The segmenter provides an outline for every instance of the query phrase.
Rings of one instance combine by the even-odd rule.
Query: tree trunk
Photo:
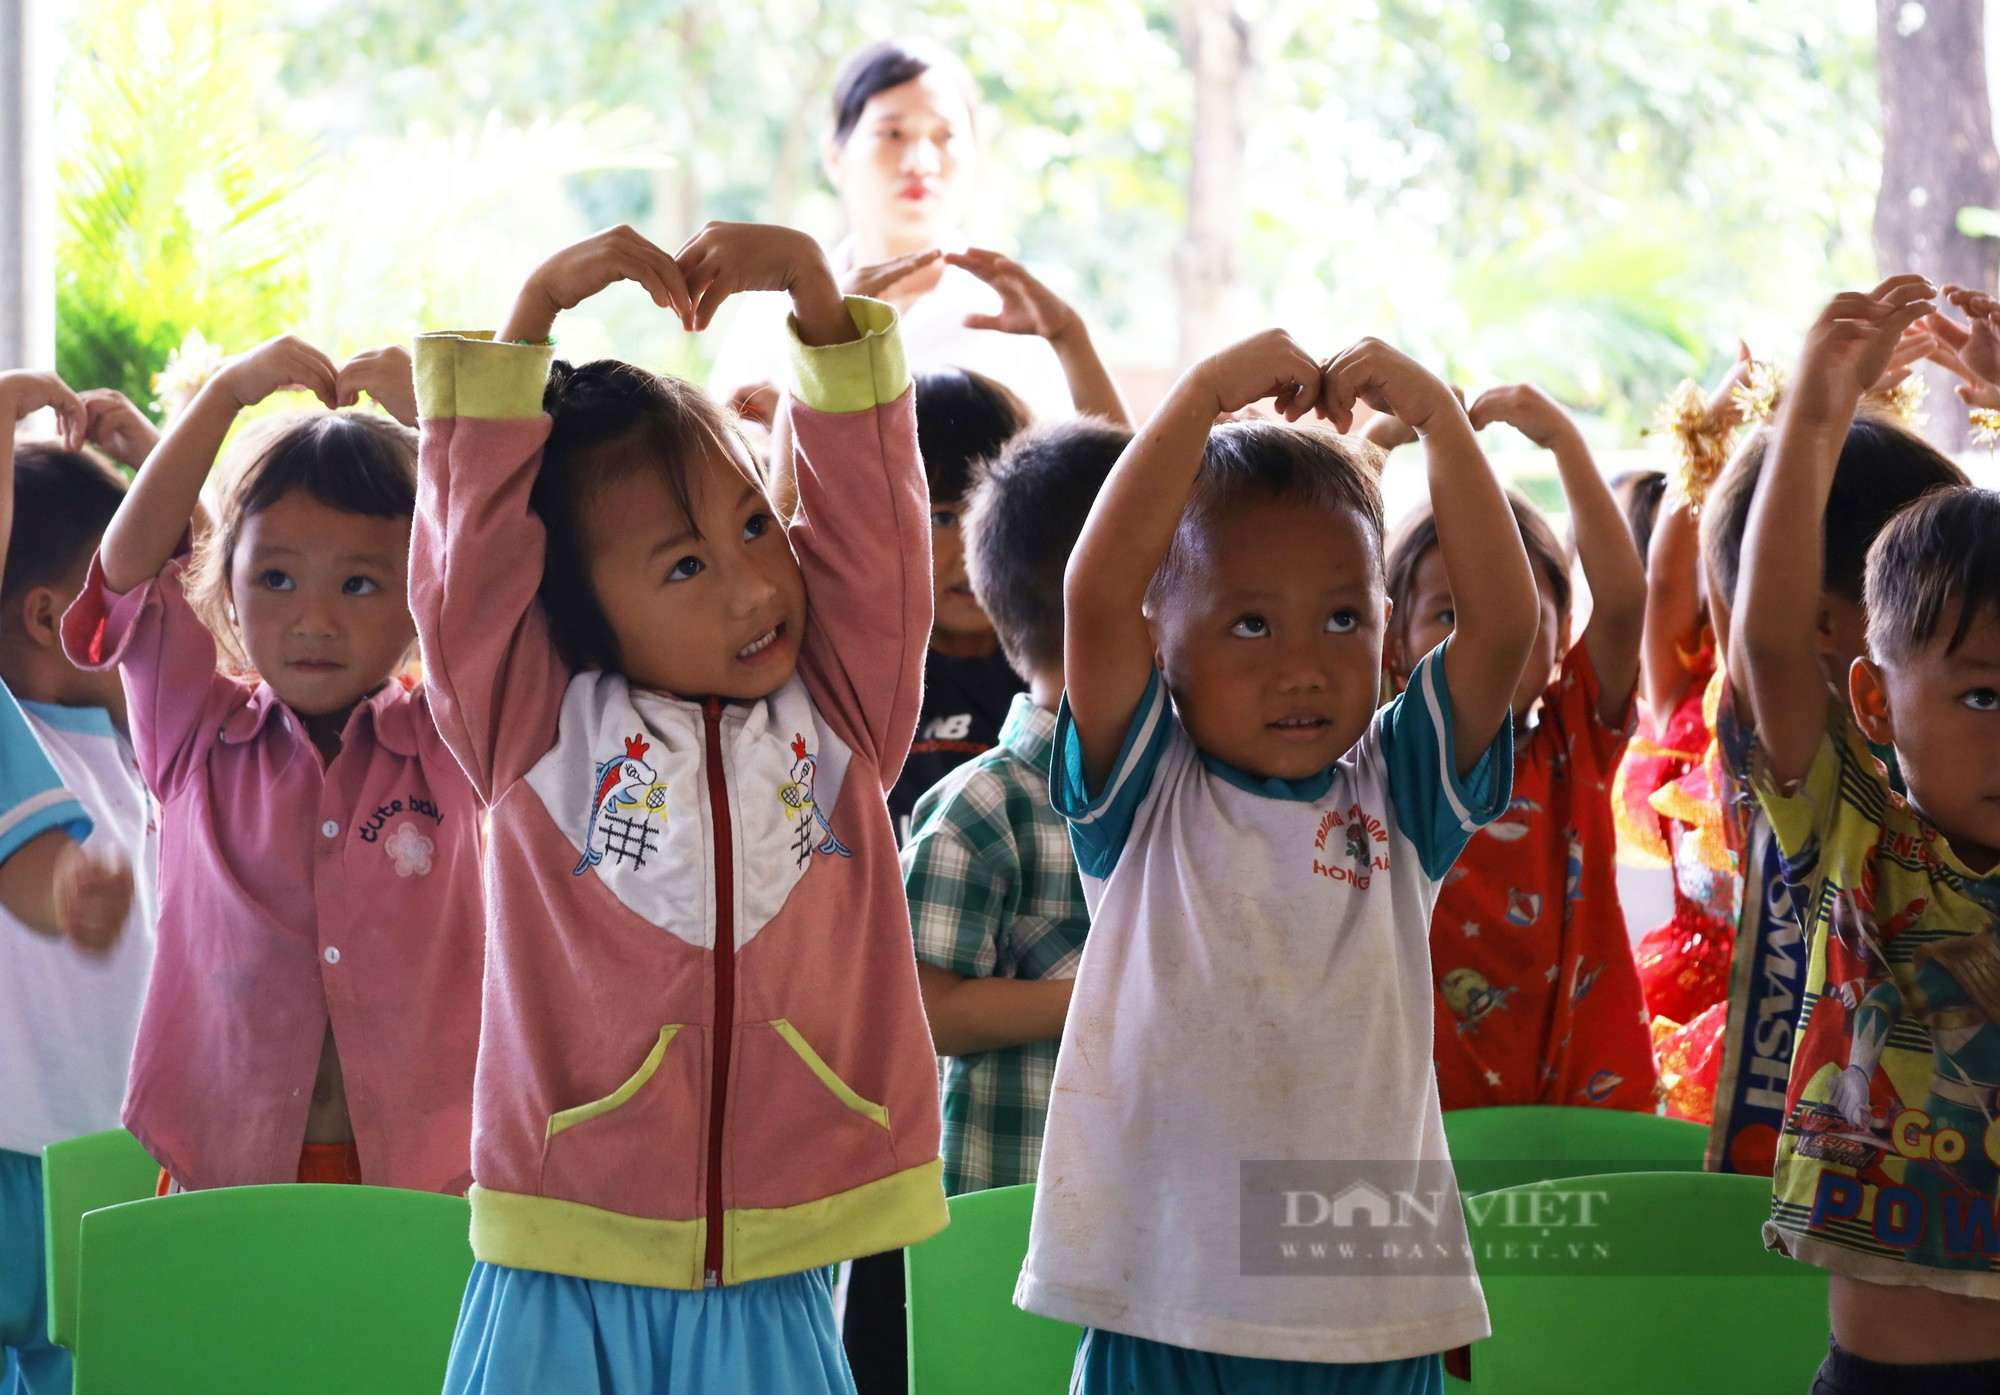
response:
[[[1179,26],[1184,60],[1194,79],[1195,95],[1186,230],[1176,256],[1175,273],[1179,302],[1179,362],[1183,367],[1215,349],[1231,329],[1231,303],[1239,277],[1239,240],[1244,202],[1242,176],[1248,141],[1248,98],[1252,71],[1251,26],[1232,0],[1181,0]]]
[[[2000,205],[2000,151],[1996,151],[1986,77],[1983,0],[1876,0],[1884,166],[1874,220],[1874,244],[1882,275],[1916,270],[1941,284],[1956,283],[1992,293],[2000,263],[2000,241],[1963,236],[1955,227],[1959,209]],[[1947,450],[1961,450],[1969,443],[1965,415],[1952,389],[1957,380],[1934,364],[1923,366],[1930,389],[1928,435]]]

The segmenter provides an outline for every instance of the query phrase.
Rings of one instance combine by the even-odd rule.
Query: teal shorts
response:
[[[1194,1350],[1095,1328],[1083,1330],[1070,1384],[1070,1395],[1442,1395],[1443,1365],[1437,1354],[1384,1362],[1337,1364],[1240,1357]]]
[[[444,1389],[447,1395],[697,1395],[707,1392],[784,1392],[788,1395],[855,1395],[834,1314],[830,1270],[819,1269],[719,1288],[691,1291],[628,1285],[480,1263],[473,1268],[453,1341]]]
[[[0,1149],[0,1395],[67,1395],[71,1387],[71,1354],[49,1341],[46,1295],[42,1166],[39,1157]]]

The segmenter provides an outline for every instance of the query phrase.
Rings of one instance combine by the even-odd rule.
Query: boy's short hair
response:
[[[1211,520],[1246,501],[1282,501],[1358,515],[1379,551],[1385,522],[1379,479],[1386,456],[1375,446],[1313,424],[1253,420],[1225,422],[1211,429],[1197,475],[1168,552],[1149,585],[1145,601],[1149,607],[1183,587],[1192,576],[1201,552],[1202,532]]]
[[[1933,489],[1970,483],[1962,471],[1948,458],[1917,435],[1882,417],[1863,413],[1855,418],[1845,438],[1827,501],[1823,531],[1822,588],[1855,600],[1863,599],[1865,570],[1870,546],[1894,515]],[[1724,605],[1733,609],[1750,509],[1771,438],[1770,427],[1763,427],[1746,442],[1713,485],[1703,507],[1701,543],[1704,566],[1716,582]]]
[[[1864,592],[1867,614],[1867,640],[1870,656],[1879,663],[1902,662],[1932,642],[1957,606],[1944,652],[1953,653],[1981,617],[2000,621],[2000,494],[1966,485],[1934,490],[1895,516],[1876,538],[1867,555]]]
[[[1548,578],[1560,618],[1568,617],[1574,597],[1568,552],[1545,515],[1523,494],[1510,487],[1504,491],[1531,562]],[[1440,544],[1433,509],[1428,502],[1419,505],[1401,524],[1389,548],[1385,565],[1385,591],[1405,623],[1412,618],[1410,606],[1418,568],[1425,556]]]
[[[97,549],[106,528],[126,495],[126,481],[114,468],[87,454],[70,451],[50,443],[29,443],[14,448],[14,513],[0,597],[8,605],[30,589],[64,580]]]
[[[916,430],[932,502],[959,502],[967,497],[976,466],[997,456],[1008,441],[1032,422],[1032,414],[1020,397],[996,380],[968,370],[952,368],[919,373],[914,380]]]
[[[1058,423],[1028,428],[974,474],[964,520],[967,566],[975,593],[993,624],[1003,652],[1016,672],[1024,675],[1059,668],[1063,663],[1064,577],[1069,558],[1104,481],[1133,437],[1131,431],[1084,415]]]

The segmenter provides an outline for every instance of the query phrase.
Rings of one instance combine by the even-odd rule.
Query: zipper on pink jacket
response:
[[[733,844],[721,743],[721,701],[711,698],[704,702],[705,759],[716,884],[714,979],[715,984],[713,1070],[710,1098],[708,1147],[704,1194],[706,1208],[705,1287],[722,1285],[724,1212],[722,1193],[723,1135],[734,1023],[734,921]]]

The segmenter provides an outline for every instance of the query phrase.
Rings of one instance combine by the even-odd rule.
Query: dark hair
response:
[[[1648,562],[1651,537],[1656,527],[1659,511],[1667,485],[1667,477],[1662,471],[1647,469],[1634,469],[1621,472],[1610,479],[1609,487],[1622,506],[1629,530],[1635,542],[1643,566]]]
[[[552,421],[529,504],[546,526],[547,544],[539,593],[558,652],[572,669],[617,669],[621,663],[616,638],[592,585],[582,517],[592,495],[605,485],[644,472],[656,472],[699,537],[688,472],[690,460],[714,448],[738,455],[754,468],[756,459],[731,417],[707,393],[692,384],[609,358],[575,367],[559,360],[552,365],[542,404]]]
[[[1413,618],[1411,608],[1416,572],[1424,557],[1440,544],[1433,508],[1427,502],[1418,506],[1401,524],[1387,554],[1385,590],[1396,608],[1397,623],[1407,625]],[[1572,584],[1566,550],[1545,515],[1519,491],[1511,488],[1504,491],[1531,563],[1539,567],[1549,580],[1560,618],[1569,616],[1573,599]]]
[[[216,636],[228,660],[241,669],[249,666],[228,616],[233,554],[246,521],[297,490],[337,511],[379,518],[409,518],[415,513],[417,433],[384,417],[368,412],[300,412],[267,418],[252,427],[222,488],[214,522],[197,551],[189,576],[188,598]]]
[[[914,80],[934,68],[948,75],[960,89],[969,111],[976,107],[976,87],[962,61],[938,44],[922,39],[890,39],[871,44],[852,54],[842,66],[833,84],[834,144],[844,144],[857,125],[870,98]]]
[[[1967,477],[1951,460],[1915,434],[1879,416],[1857,415],[1847,432],[1829,491],[1824,517],[1822,588],[1861,601],[1868,549],[1895,514],[1934,488],[1968,483]],[[1748,517],[1771,437],[1767,426],[1747,441],[1712,487],[1703,507],[1701,541],[1704,565],[1717,584],[1724,607],[1733,610]]]
[[[996,459],[979,467],[969,493],[965,522],[967,567],[976,596],[992,622],[1004,654],[1016,672],[1025,675],[1060,667],[1063,661],[1064,577],[1069,558],[1103,483],[1132,438],[1131,430],[1092,417],[1081,416],[1021,432]]]
[[[1897,662],[1929,644],[1937,635],[1955,603],[1958,609],[1944,652],[1955,652],[1980,616],[2000,620],[2000,493],[1968,486],[1936,489],[1896,515],[1876,538],[1867,555],[1865,577],[1868,649],[1877,662]]]
[[[914,377],[916,431],[932,501],[964,500],[972,482],[975,465],[996,457],[1005,444],[1032,421],[1032,413],[1015,393],[996,381],[979,373],[954,368],[921,373]]]
[[[1247,500],[1285,500],[1332,512],[1347,511],[1359,517],[1379,550],[1385,520],[1379,481],[1385,457],[1377,447],[1314,425],[1263,421],[1233,421],[1211,429],[1196,478],[1170,547],[1147,590],[1148,605],[1183,586],[1192,575],[1209,521]]]
[[[127,485],[117,470],[88,454],[69,451],[51,443],[23,443],[14,450],[14,513],[0,597],[8,606],[29,589],[62,581],[94,552],[125,495]]]

